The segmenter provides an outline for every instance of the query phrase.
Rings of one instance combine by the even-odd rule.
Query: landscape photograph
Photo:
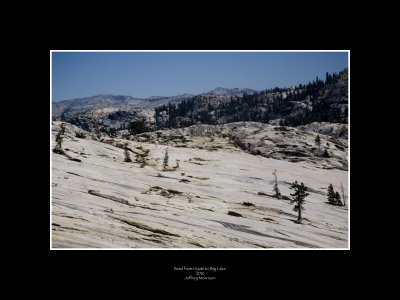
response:
[[[344,50],[128,50],[50,50],[50,114],[49,118],[50,150],[50,209],[50,250],[88,250],[92,249],[121,250],[219,250],[350,250],[350,126],[350,50]]]

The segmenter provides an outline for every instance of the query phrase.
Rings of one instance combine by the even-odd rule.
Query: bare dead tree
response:
[[[274,171],[272,173],[274,176],[275,180],[274,187],[273,189],[275,193],[275,197],[278,199],[279,199],[281,195],[280,191],[278,187],[277,172],[274,168]]]
[[[346,206],[345,196],[344,189],[341,181],[341,190],[342,194],[343,206]]]

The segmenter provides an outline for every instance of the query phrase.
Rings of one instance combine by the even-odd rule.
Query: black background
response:
[[[329,290],[329,294],[339,294],[340,290],[332,287],[336,285],[348,286],[355,273],[368,268],[363,263],[362,249],[359,242],[360,232],[358,205],[354,193],[358,181],[351,174],[351,223],[350,250],[50,250],[49,227],[50,207],[45,195],[50,192],[48,167],[42,163],[44,192],[41,202],[43,203],[40,248],[40,256],[34,262],[47,274],[48,284],[61,294],[73,296],[82,288],[86,296],[95,292],[105,296],[111,295],[115,297],[126,292],[135,299],[141,291],[148,292],[150,297],[158,292],[167,297],[182,293],[177,287],[185,286],[194,287],[222,287],[225,292],[258,292],[268,298],[275,294],[283,296],[294,296],[300,293],[323,296],[316,289]],[[283,13],[284,19],[271,19],[268,8],[263,15],[257,14],[257,9],[242,11],[228,20],[216,20],[210,12],[195,18],[190,15],[175,17],[173,24],[168,18],[162,19],[154,27],[143,29],[155,20],[138,21],[134,18],[115,21],[112,26],[101,18],[96,22],[89,22],[81,26],[74,26],[73,18],[57,18],[57,14],[52,14],[43,28],[46,36],[31,56],[37,65],[37,85],[43,106],[37,110],[43,114],[42,120],[44,133],[41,153],[43,162],[49,162],[49,124],[50,50],[178,50],[200,49],[243,50],[350,50],[351,66],[351,105],[350,109],[351,123],[351,153],[357,152],[357,137],[353,133],[358,130],[354,109],[357,105],[357,66],[360,62],[360,51],[355,41],[363,35],[346,22],[346,8],[336,7],[331,13],[317,19],[315,16],[300,18],[288,25],[287,14]],[[186,281],[182,279],[186,273],[174,271],[174,266],[200,266],[226,267],[226,271],[217,273],[215,281]],[[351,156],[351,169],[356,168],[359,158]],[[203,289],[199,296],[210,296]],[[35,245],[39,243],[35,234]],[[141,11],[135,11],[135,17]],[[78,11],[77,19],[82,15]],[[46,31],[50,27],[54,29]]]

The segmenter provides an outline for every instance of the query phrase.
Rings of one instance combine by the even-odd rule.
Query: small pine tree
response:
[[[275,193],[275,197],[279,199],[281,195],[280,191],[278,187],[277,173],[275,169],[273,173],[272,173],[274,176],[275,180],[274,187],[273,189]]]
[[[107,133],[111,138],[112,138],[117,136],[117,132],[115,128],[112,128],[110,127]]]
[[[322,157],[329,158],[330,156],[326,149],[325,149],[322,155]]]
[[[335,193],[334,191],[333,186],[331,183],[328,187],[328,191],[327,195],[328,201],[329,203],[334,205],[336,202],[336,198]]]
[[[309,194],[310,193],[306,193],[307,189],[307,188],[302,181],[299,185],[297,181],[295,181],[289,188],[294,190],[295,191],[293,194],[289,194],[294,198],[290,201],[291,204],[296,203],[293,210],[297,212],[298,212],[298,218],[297,222],[301,224],[302,219],[302,215],[301,214],[304,209],[303,204],[304,204],[304,200]]]
[[[124,144],[124,148],[125,160],[123,161],[128,162],[132,162],[132,161],[129,154],[128,149],[128,143],[126,143]]]
[[[60,129],[56,136],[57,147],[60,148],[62,148],[63,136],[65,133],[65,124],[63,123],[60,124]]]
[[[142,168],[147,165],[146,161],[144,157],[141,157],[139,161],[140,163],[140,168]]]
[[[56,136],[56,143],[57,143],[56,147],[58,148],[62,148],[63,137],[62,136],[61,131],[59,131]]]
[[[343,205],[341,199],[340,194],[337,192],[335,192],[335,204],[338,205],[342,206]]]
[[[321,141],[321,140],[319,135],[319,133],[315,139],[315,143],[320,149]]]
[[[163,162],[163,165],[164,169],[168,166],[168,162],[169,158],[168,154],[168,150],[166,150]]]

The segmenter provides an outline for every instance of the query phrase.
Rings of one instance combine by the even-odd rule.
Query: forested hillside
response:
[[[215,95],[208,94],[195,96],[178,104],[170,104],[155,108],[156,127],[161,128],[169,128],[184,127],[200,123],[205,124],[223,124],[241,121],[251,121],[267,123],[271,120],[279,119],[280,125],[291,126],[297,126],[317,122],[347,123],[348,117],[348,68],[337,74],[326,73],[325,81],[318,78],[311,83],[288,88],[278,88],[270,89],[249,95],[245,94],[241,96]]]

